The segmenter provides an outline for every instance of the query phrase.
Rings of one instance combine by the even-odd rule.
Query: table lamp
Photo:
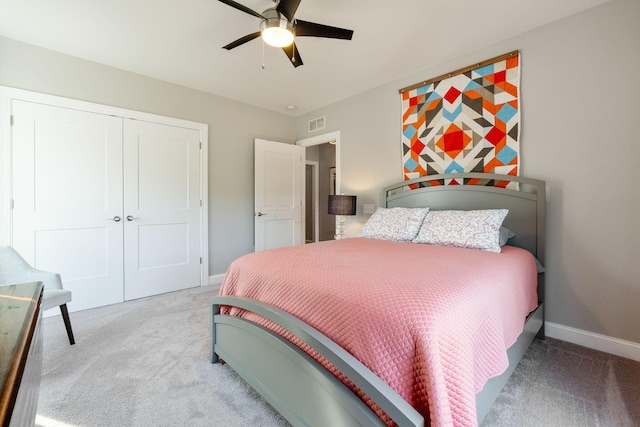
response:
[[[337,216],[336,235],[334,236],[336,240],[344,238],[344,229],[345,215],[356,215],[356,200],[357,196],[343,195],[329,195],[328,204],[328,214]]]

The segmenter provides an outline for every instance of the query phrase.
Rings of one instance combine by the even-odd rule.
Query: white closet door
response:
[[[197,130],[132,120],[125,120],[124,143],[124,214],[125,242],[124,246],[125,300],[193,287],[200,286],[200,239],[205,238],[200,227],[199,154],[199,134]]]
[[[22,101],[14,100],[12,106],[14,122],[12,130],[13,178],[13,245],[24,258],[37,268],[60,273],[65,287],[73,292],[73,300],[69,305],[70,310],[79,310],[123,301],[123,220],[116,221],[122,216],[122,119],[104,115]]]

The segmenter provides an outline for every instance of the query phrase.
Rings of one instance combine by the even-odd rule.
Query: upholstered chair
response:
[[[59,305],[66,329],[70,344],[75,344],[67,307],[66,304],[72,300],[71,291],[63,289],[61,279],[59,274],[34,269],[10,246],[0,246],[0,286],[33,282],[42,282],[44,287],[41,309],[44,311]]]

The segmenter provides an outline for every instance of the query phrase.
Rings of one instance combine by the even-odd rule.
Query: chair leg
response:
[[[67,333],[69,339],[70,345],[74,345],[76,343],[75,342],[70,321],[68,310],[66,304],[61,304],[60,307],[61,312]]]

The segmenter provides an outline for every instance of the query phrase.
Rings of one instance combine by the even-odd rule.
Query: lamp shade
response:
[[[356,215],[356,200],[357,196],[341,195],[329,195],[328,206],[328,214],[335,215]]]

